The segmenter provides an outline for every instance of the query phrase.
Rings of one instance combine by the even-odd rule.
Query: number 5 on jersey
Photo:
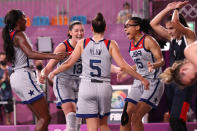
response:
[[[101,63],[101,60],[92,60],[91,58],[90,63],[90,67],[97,72],[90,72],[90,75],[93,77],[101,77],[101,68],[97,65]]]

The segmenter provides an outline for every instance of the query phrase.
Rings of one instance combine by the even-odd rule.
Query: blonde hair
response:
[[[170,67],[166,68],[164,72],[160,74],[160,77],[164,83],[169,84],[174,81],[175,82],[180,85],[185,85],[181,82],[183,74],[181,72],[180,74],[180,69],[181,67],[184,63],[184,61],[175,61],[173,65]]]

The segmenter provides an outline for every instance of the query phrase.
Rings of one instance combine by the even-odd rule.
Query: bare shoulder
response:
[[[26,34],[24,32],[20,31],[18,31],[17,33],[16,31],[15,38],[21,38],[21,37],[25,38]]]
[[[80,40],[79,39],[78,43],[83,43],[85,39],[84,38]]]
[[[82,39],[78,41],[76,46],[78,46],[82,47],[84,43],[84,40],[86,39]]]
[[[146,41],[151,41],[155,40],[152,36],[148,35],[146,35],[145,40]]]
[[[111,40],[111,41],[110,45],[114,46],[118,46],[117,42],[115,40]]]
[[[54,53],[59,52],[65,52],[66,51],[66,47],[62,41],[56,48],[55,47]]]
[[[148,34],[145,38],[145,42],[147,43],[151,43],[149,44],[153,43],[153,44],[157,43],[157,40],[153,37],[149,35]]]
[[[14,37],[14,41],[13,39],[14,43],[14,45],[17,46],[19,46],[19,43],[26,41],[26,34],[24,32],[20,31],[18,33],[17,31]]]

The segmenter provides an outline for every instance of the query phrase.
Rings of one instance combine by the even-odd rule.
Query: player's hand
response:
[[[47,77],[47,75],[45,75],[44,70],[44,68],[41,72],[39,79],[39,82],[42,84],[44,84]]]
[[[166,7],[166,9],[171,10],[175,9],[176,7],[177,2],[173,2],[169,3]]]
[[[141,81],[145,88],[143,89],[148,90],[149,90],[149,86],[150,84],[148,80],[145,79]]]
[[[61,60],[62,60],[68,57],[69,56],[67,52],[66,53],[58,52],[60,53],[56,53],[54,57],[54,59]]]
[[[49,75],[49,78],[52,82],[56,74],[53,72],[52,71]]]
[[[182,1],[184,2],[180,1],[176,3],[175,8],[181,8],[190,2],[188,1]]]
[[[121,70],[117,73],[117,81],[121,81],[129,75],[125,72]]]
[[[147,62],[148,70],[150,72],[152,72],[154,69],[153,63],[149,62]]]

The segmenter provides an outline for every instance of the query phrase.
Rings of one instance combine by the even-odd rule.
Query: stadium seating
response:
[[[33,16],[33,21],[32,25],[35,26],[39,26],[50,25],[49,18],[48,16],[35,16],[34,18]]]
[[[87,24],[87,17],[85,16],[72,16],[70,20],[70,22],[75,21],[81,21],[83,25],[84,24]]]
[[[68,18],[65,16],[57,16],[59,17],[55,16],[53,17],[52,17],[51,21],[51,25],[67,25],[68,23]]]
[[[2,17],[0,17],[0,27],[3,27],[5,25],[3,21],[5,19]]]

